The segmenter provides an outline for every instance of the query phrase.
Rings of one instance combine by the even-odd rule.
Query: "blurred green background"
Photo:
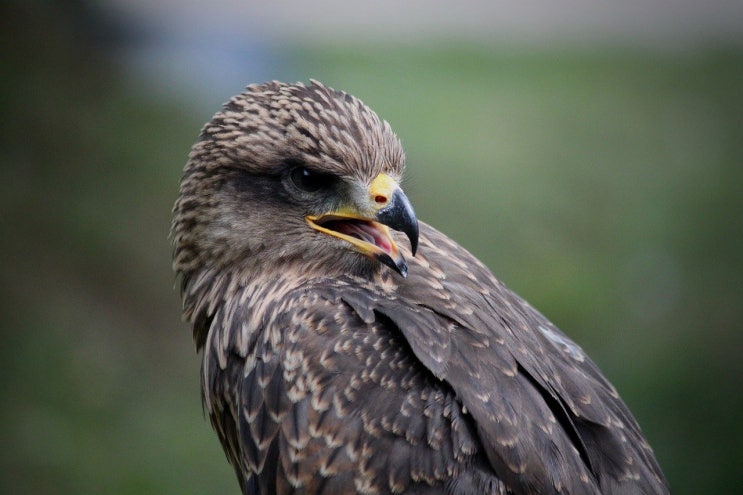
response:
[[[159,83],[126,69],[128,39],[143,42],[137,30],[87,3],[11,2],[0,11],[2,129],[0,133],[0,308],[2,313],[1,493],[52,493],[163,494],[239,493],[238,485],[200,408],[198,361],[187,326],[182,324],[170,266],[169,223],[182,166],[203,122],[241,85],[273,78],[305,81],[312,77],[358,96],[390,122],[406,146],[409,162],[405,186],[420,218],[442,230],[483,259],[495,273],[583,345],[617,387],[647,435],[676,494],[733,493],[743,485],[743,333],[743,51],[740,43],[719,42],[682,50],[647,49],[642,47],[519,45],[497,50],[489,43],[447,40],[409,41],[278,43],[260,50],[263,64],[227,93],[192,98],[187,87],[161,78]]]

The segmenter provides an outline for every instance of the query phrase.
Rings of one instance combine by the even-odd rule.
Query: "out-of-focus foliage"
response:
[[[2,100],[0,214],[2,225],[0,267],[2,330],[2,468],[1,493],[207,493],[234,490],[234,483],[217,444],[201,417],[198,395],[198,360],[185,327],[179,324],[179,306],[169,266],[169,212],[178,187],[179,170],[202,122],[174,106],[161,104],[123,84],[81,17],[61,9],[33,9],[29,6],[2,16],[0,93]]]
[[[295,50],[295,79],[316,78],[361,97],[397,130],[408,150],[409,176],[405,185],[420,217],[444,231],[482,258],[496,273],[583,345],[617,386],[652,443],[675,493],[728,493],[742,485],[743,429],[741,410],[743,291],[743,143],[743,51],[715,50],[673,54],[609,51],[536,51],[504,53],[480,47],[442,46],[306,47]],[[170,270],[169,219],[182,165],[206,115],[196,115],[172,101],[164,102],[126,79],[110,61],[108,30],[92,29],[85,9],[12,7],[2,17],[0,164],[0,308],[2,312],[1,492],[6,493],[238,493],[237,484],[199,407],[198,363],[187,328],[179,322],[179,304]]]

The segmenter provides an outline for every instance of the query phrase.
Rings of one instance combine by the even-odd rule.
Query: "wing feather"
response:
[[[667,493],[661,471],[637,424],[613,387],[581,349],[538,312],[502,284],[473,256],[431,227],[422,224],[422,239],[419,253],[427,269],[416,270],[417,260],[412,262],[408,280],[397,289],[397,307],[423,303],[442,318],[433,346],[435,355],[443,355],[442,341],[457,351],[445,374],[440,374],[446,367],[436,363],[431,371],[452,386],[475,417],[484,442],[505,443],[516,437],[521,448],[499,447],[489,456],[496,469],[511,464],[507,472],[515,474],[513,482],[525,485],[550,481],[557,486],[572,487],[571,493],[594,491],[590,483],[574,483],[588,475],[603,490],[616,484],[653,493]],[[416,355],[428,366],[428,343],[420,336],[427,335],[401,318],[401,329]],[[559,453],[554,460],[542,454],[556,448]],[[518,466],[525,462],[530,466],[520,476]],[[457,322],[457,331],[451,331],[451,321]],[[437,297],[442,287],[448,297]]]
[[[337,492],[342,491],[412,493],[542,493],[667,493],[659,468],[635,421],[613,388],[583,351],[534,309],[500,283],[470,254],[436,231],[423,224],[419,255],[411,260],[408,279],[391,286],[351,277],[316,280],[276,296],[252,287],[250,301],[261,297],[260,310],[234,307],[229,314],[215,313],[205,344],[204,371],[205,401],[228,456],[238,472],[245,493]],[[238,336],[247,329],[258,334]]]

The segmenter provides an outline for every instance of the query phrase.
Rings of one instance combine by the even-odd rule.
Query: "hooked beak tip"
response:
[[[390,203],[377,213],[377,221],[393,229],[404,233],[408,238],[410,242],[412,256],[415,256],[417,250],[419,237],[419,227],[418,222],[411,204],[407,197],[401,189],[397,189],[392,196]]]
[[[398,273],[404,278],[406,278],[408,273],[408,267],[406,262],[404,258],[400,255],[397,259],[393,259],[393,258],[386,254],[382,254],[375,256],[378,261],[392,269]]]

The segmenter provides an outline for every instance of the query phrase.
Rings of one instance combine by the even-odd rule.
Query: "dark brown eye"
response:
[[[319,173],[302,166],[294,167],[290,172],[290,178],[293,184],[299,189],[305,192],[315,192],[330,187],[334,181],[334,177],[328,174]]]

